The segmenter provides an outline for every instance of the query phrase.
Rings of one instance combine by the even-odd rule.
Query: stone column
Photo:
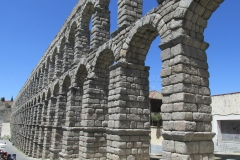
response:
[[[24,131],[25,129],[24,136],[24,140],[23,151],[26,155],[27,153],[27,145],[28,141],[27,136],[28,129],[28,125],[27,124],[23,127],[25,128]]]
[[[82,104],[83,102],[82,109],[82,125],[83,131],[80,132],[79,153],[79,158],[83,160],[90,159],[106,159],[106,149],[107,145],[106,140],[106,130],[108,117],[107,110],[107,92],[108,82],[106,82],[104,76],[103,78],[99,77],[88,77],[89,79],[84,82],[84,94]],[[94,73],[91,74],[94,75]]]
[[[129,26],[131,25],[139,19],[142,18],[142,0],[118,0],[118,28],[120,28],[124,26]]]
[[[62,151],[58,154],[64,159],[71,159],[78,158],[79,156],[79,134],[80,130],[81,122],[82,96],[83,93],[82,88],[71,87],[69,92],[68,93],[67,103],[66,114],[66,120],[65,125],[63,128],[63,134]]]
[[[43,102],[43,106],[41,111],[41,113],[39,109],[39,111],[40,117],[39,115],[40,119],[39,123],[40,125],[38,139],[37,154],[37,158],[41,158],[42,156],[43,147],[44,137],[44,133],[46,122],[47,112],[48,104],[48,100],[46,100]]]
[[[41,90],[43,86],[43,69],[41,69],[41,73],[39,75],[39,79],[38,90]]]
[[[62,71],[63,59],[62,61],[63,58],[61,53],[56,53],[55,63],[54,78],[55,79],[61,76],[62,75]]]
[[[36,79],[32,82],[31,91],[31,98],[34,94],[35,96],[35,91],[36,83]]]
[[[51,142],[50,155],[50,159],[58,159],[59,157],[59,152],[61,152],[62,146],[63,131],[62,127],[65,123],[66,119],[66,107],[67,97],[65,93],[60,93],[57,98],[55,112],[56,112],[54,117],[53,124],[52,135]]]
[[[53,60],[50,60],[49,64],[48,77],[48,83],[49,85],[52,81],[54,75],[54,71],[55,65]]]
[[[29,116],[28,114],[29,118],[28,131],[28,147],[27,145],[28,149],[28,154],[26,154],[30,157],[32,157],[33,146],[34,130],[35,126],[33,122],[34,120],[35,115],[34,112],[36,105],[31,105],[29,109]]]
[[[55,114],[56,104],[57,99],[54,97],[50,97],[49,100],[47,111],[46,121],[46,125],[44,127],[44,135],[43,146],[42,157],[43,159],[47,159],[50,158],[50,151],[49,149],[51,145],[52,130],[54,119]]]
[[[35,122],[35,128],[34,141],[33,139],[34,144],[33,149],[33,156],[34,158],[38,158],[39,157],[38,154],[39,156],[38,151],[38,146],[40,145],[39,142],[39,138],[41,135],[42,134],[40,124],[41,126],[41,122],[40,119],[41,121],[42,111],[43,105],[42,103],[38,103],[37,105]]]
[[[11,132],[11,134],[15,133],[15,136],[13,140],[11,137],[12,144],[13,142],[15,146],[15,143],[21,151],[22,150],[22,146],[20,145],[23,139],[23,128],[24,124],[23,119],[23,110],[21,107],[21,111],[18,111],[18,115],[20,120],[19,122],[19,126],[17,127],[16,125],[14,128],[14,132]],[[17,119],[15,117],[14,119],[15,123],[18,123]],[[14,139],[18,137],[16,136],[20,136],[18,138],[18,140],[16,140]],[[14,116],[13,114],[13,116],[12,119]]]
[[[32,136],[31,134],[32,140],[32,147],[31,151],[32,157],[36,157],[37,147],[37,140],[36,142],[35,137],[38,131],[38,127],[39,127],[37,124],[37,112],[39,105],[37,104],[33,106],[33,110],[32,125],[32,134],[31,132]]]
[[[13,140],[14,145],[16,144],[18,148],[22,151],[23,151],[24,138],[23,133],[24,135],[24,109],[23,107],[17,112],[19,112],[20,118],[20,123],[19,128],[20,129],[14,128],[18,130],[17,133],[18,131],[19,138],[17,142],[16,141],[14,142]],[[16,120],[15,122],[17,122]],[[11,139],[12,141],[12,138]]]
[[[30,96],[31,98],[34,93],[34,88],[33,90],[34,86],[34,82],[35,83],[32,79],[30,86]]]
[[[30,96],[29,95],[29,91],[27,87],[25,91],[26,101],[28,101]]]
[[[64,73],[69,70],[72,66],[73,61],[74,57],[73,51],[74,52],[73,46],[71,46],[70,42],[66,42],[64,43],[63,56],[63,73]]]
[[[18,147],[22,152],[23,137],[23,129],[24,131],[23,125],[24,127],[23,118],[23,109],[20,110],[22,111],[17,111],[20,113],[18,113],[21,118],[20,117],[20,121],[19,130],[16,126],[15,131],[15,133],[18,133],[14,136],[16,137],[19,136],[18,140],[17,141],[13,141],[13,142],[15,146],[15,142],[16,143]],[[16,123],[17,123],[16,119],[15,122]],[[11,140],[12,142],[12,137]]]
[[[92,16],[92,25],[91,36],[91,40],[90,45],[92,49],[95,49],[99,47],[105,43],[106,42],[110,40],[110,12],[108,9],[108,3],[100,3],[100,4],[95,6],[93,15]],[[103,12],[102,8],[106,8],[105,9]]]
[[[38,92],[39,86],[39,78],[38,76],[35,80],[34,93],[35,96]]]
[[[26,127],[25,132],[25,139],[24,152],[27,156],[29,152],[29,148],[30,138],[29,140],[30,132],[30,113],[31,109],[28,105],[26,109],[26,113],[27,119],[26,117],[26,122],[25,129]]]
[[[36,93],[36,87],[37,83],[36,78],[34,82],[33,80],[32,91],[32,98]]]
[[[17,146],[18,146],[20,150],[22,150],[23,138],[23,133],[24,127],[23,129],[24,123],[23,114],[23,110],[21,107],[21,111],[18,111],[18,113],[20,117],[20,123],[18,131],[17,130],[16,132],[17,128],[15,128],[15,134],[17,132],[16,136],[15,136],[16,138],[18,134],[19,137],[17,142],[15,141],[13,141],[14,145],[17,144]],[[17,123],[16,119],[15,118],[15,123]],[[12,137],[11,140],[12,142]]]
[[[163,145],[163,159],[214,159],[214,147],[212,139],[215,134],[211,132],[212,128],[211,122],[212,118],[211,111],[211,101],[208,78],[209,78],[208,68],[205,50],[207,45],[204,43],[196,41],[192,39],[184,39],[188,36],[184,37],[182,42],[170,48],[166,48],[166,45],[160,45],[162,51],[161,55],[163,63],[163,67],[161,73],[163,89],[162,87],[163,100],[163,104],[161,108],[163,121],[163,132],[162,134],[164,138]]]
[[[19,139],[22,139],[22,135],[20,135],[20,133],[22,130],[21,131],[21,126],[22,122],[18,120],[21,118],[19,116],[21,115],[17,112],[16,114],[16,112],[12,114],[11,117],[10,130],[11,128],[11,142],[15,144],[16,144],[16,146],[20,148],[21,146],[19,144]]]
[[[29,136],[29,127],[30,129],[29,124],[29,118],[30,120],[29,112],[30,108],[29,110],[28,105],[26,109],[26,113],[27,119],[26,117],[26,122],[25,129],[26,127],[25,132],[25,145],[24,150],[25,148],[25,154],[27,155],[29,151],[28,150]]]
[[[43,81],[42,88],[46,88],[44,87],[48,86],[48,68],[45,67],[43,70]]]
[[[149,113],[150,115],[149,106],[149,88],[148,75],[149,67],[137,65],[126,63],[118,63],[110,67],[110,79],[108,103],[108,109],[109,117],[107,133],[107,145],[108,143],[107,152],[107,159],[126,159],[149,160],[150,158],[149,154],[150,138],[150,132]]]
[[[84,58],[86,57],[88,52],[90,48],[90,32],[88,29],[87,31],[82,28],[80,28],[75,31],[76,32],[75,35],[76,35],[75,39],[75,43],[74,58],[74,64],[78,64],[78,63],[80,60],[80,58]]]
[[[26,142],[26,131],[27,127],[26,129],[27,123],[27,117],[28,117],[26,113],[27,113],[27,110],[24,106],[23,110],[24,118],[23,133],[23,139],[22,150],[25,154],[26,152],[25,148]]]
[[[19,145],[21,150],[22,152],[24,148],[23,147],[24,141],[25,137],[24,139],[25,125],[25,109],[23,106],[21,109],[22,120],[21,133],[20,131],[21,137],[20,143],[21,142]]]

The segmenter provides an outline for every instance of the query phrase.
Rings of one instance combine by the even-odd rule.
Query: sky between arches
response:
[[[0,50],[0,55],[1,59],[0,66],[0,96],[5,98],[6,100],[10,100],[13,95],[14,99],[41,58],[53,39],[60,29],[78,0],[42,0],[40,1],[26,0],[17,1],[15,0],[0,1],[0,17],[1,21],[0,26],[1,37]],[[239,50],[240,42],[237,37],[240,37],[240,21],[239,23],[240,15],[240,0],[227,0],[214,12],[208,23],[208,25],[205,31],[205,41],[209,43],[210,47],[207,49],[210,77],[210,88],[213,95],[240,91],[240,86],[239,82],[240,76],[239,72],[240,66],[239,62],[240,58]],[[161,67],[160,54],[160,50],[158,47],[161,38],[157,37],[149,51],[145,64],[151,67],[149,80],[150,82],[150,89],[161,91],[161,84],[160,71]],[[111,16],[111,32],[117,29],[117,0],[111,0],[110,6]],[[156,0],[143,0],[143,15],[155,6],[157,6]]]

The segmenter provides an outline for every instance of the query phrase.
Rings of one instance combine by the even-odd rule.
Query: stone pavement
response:
[[[39,160],[41,159],[37,159],[32,157],[27,157],[23,152],[19,150],[14,146],[12,144],[9,140],[5,139],[4,140],[0,140],[0,143],[5,143],[6,141],[7,146],[3,149],[9,154],[16,154],[16,159],[19,160]]]

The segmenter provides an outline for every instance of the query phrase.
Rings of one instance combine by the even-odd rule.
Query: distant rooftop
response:
[[[149,98],[152,99],[162,99],[162,93],[155,90],[154,91],[150,91],[149,94]]]
[[[235,94],[240,94],[240,92],[231,92],[233,93],[229,93],[221,94],[211,95],[211,97],[216,96],[228,95]]]

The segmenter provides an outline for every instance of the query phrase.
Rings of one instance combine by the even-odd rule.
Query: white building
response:
[[[162,153],[162,145],[163,137],[161,136],[162,128],[162,124],[158,122],[154,121],[152,121],[152,117],[156,115],[161,113],[162,97],[162,96],[161,92],[154,91],[150,91],[149,95],[150,101],[150,115],[151,133],[151,141],[150,150],[150,154],[154,156],[155,155],[161,155]]]
[[[213,117],[212,124],[212,131],[216,133],[216,135],[213,139],[214,143],[214,147],[215,153],[222,155],[226,154],[231,155],[240,154],[240,91],[239,93],[235,93],[216,95],[212,96],[212,113]],[[161,145],[162,147],[162,142],[163,138],[158,136],[158,132],[159,128],[155,127],[151,122],[151,142],[150,153],[153,155],[157,154],[161,154],[162,150]],[[149,96],[150,100],[150,104],[151,116],[155,113],[161,112],[160,107],[162,103],[162,99],[161,93],[155,91],[151,91]],[[161,103],[157,104],[158,100]]]
[[[0,117],[0,136],[1,138],[2,128],[2,124],[3,122]]]
[[[240,93],[232,93],[228,94],[216,95],[212,96],[212,113],[213,117],[212,124],[212,131],[216,133],[216,134],[213,140],[214,141],[215,153],[240,153]]]

